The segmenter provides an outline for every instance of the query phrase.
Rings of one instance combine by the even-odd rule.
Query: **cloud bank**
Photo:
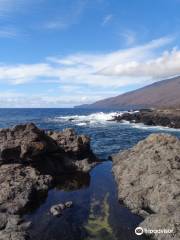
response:
[[[139,86],[147,84],[165,78],[171,77],[180,74],[180,52],[176,47],[168,51],[164,51],[164,49],[168,44],[172,44],[174,38],[164,37],[136,47],[120,50],[108,53],[96,53],[92,54],[86,53],[77,53],[65,56],[57,56],[49,57],[44,61],[39,63],[29,64],[6,65],[5,63],[0,63],[0,82],[1,84],[5,83],[16,87],[17,93],[0,94],[0,102],[6,105],[10,105],[12,101],[8,101],[8,99],[13,99],[15,105],[24,106],[23,102],[29,102],[29,106],[37,106],[37,102],[42,106],[70,106],[78,104],[92,102],[101,98],[116,95],[122,93],[123,89],[134,85]],[[18,86],[32,84],[36,85],[37,83],[46,84],[46,83],[51,84],[53,89],[53,84],[59,84],[59,92],[62,96],[55,96],[47,94],[41,94],[41,96],[32,95],[30,96],[18,94]]]

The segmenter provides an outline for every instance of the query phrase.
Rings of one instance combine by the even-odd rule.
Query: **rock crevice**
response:
[[[45,195],[50,187],[52,187],[57,175],[59,179],[64,173],[79,172],[89,172],[99,161],[90,148],[90,138],[84,135],[78,136],[73,129],[67,129],[61,132],[46,132],[38,128],[32,123],[28,124],[20,125],[10,129],[4,129],[0,130],[0,240],[28,240],[29,238],[26,230],[29,224],[22,222],[22,215],[30,209],[32,205]]]

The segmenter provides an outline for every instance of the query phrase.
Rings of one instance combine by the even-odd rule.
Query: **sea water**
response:
[[[78,109],[0,109],[0,128],[9,127],[21,123],[34,122],[37,126],[46,130],[55,130],[60,131],[65,128],[74,128],[78,134],[85,134],[90,136],[92,140],[91,145],[92,149],[103,162],[96,167],[88,174],[75,174],[68,176],[60,176],[60,182],[52,189],[48,193],[41,202],[37,203],[24,217],[26,221],[31,221],[32,223],[29,230],[33,239],[38,240],[126,240],[147,239],[143,236],[136,236],[134,230],[143,219],[136,215],[131,213],[122,202],[118,202],[117,187],[112,172],[112,163],[108,159],[110,155],[131,147],[139,141],[147,137],[149,134],[162,132],[172,134],[180,137],[180,131],[174,129],[159,127],[149,127],[142,124],[132,124],[128,122],[117,123],[111,120],[116,116],[123,113],[119,110],[106,110],[106,111]],[[67,201],[73,201],[73,207],[64,211],[62,216],[58,217],[53,217],[49,212],[50,207],[55,204]]]

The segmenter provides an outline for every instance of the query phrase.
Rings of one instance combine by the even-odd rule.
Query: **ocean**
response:
[[[166,133],[175,135],[180,137],[180,131],[178,130],[161,127],[149,127],[142,124],[131,124],[128,122],[118,123],[111,121],[115,115],[122,113],[117,109],[103,111],[97,110],[75,109],[0,109],[0,128],[10,127],[20,123],[33,122],[39,127],[48,130],[55,130],[60,131],[65,128],[74,128],[78,134],[85,134],[91,136],[91,145],[92,149],[103,162],[96,167],[88,174],[75,174],[68,177],[61,176],[61,182],[54,188],[49,191],[46,197],[36,204],[24,217],[24,220],[33,222],[29,230],[34,240],[96,240],[126,240],[147,239],[143,236],[136,236],[134,232],[135,227],[142,221],[141,217],[131,213],[130,210],[125,207],[123,203],[118,201],[116,184],[111,171],[112,164],[108,156],[131,147],[152,133]],[[66,201],[73,201],[74,206],[66,211],[61,217],[57,218],[49,214],[49,210],[52,205]]]

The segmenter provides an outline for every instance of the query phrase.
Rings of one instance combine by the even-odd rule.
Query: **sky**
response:
[[[141,87],[160,80],[180,75],[180,14],[180,0],[55,0],[0,0],[0,107],[71,107],[81,104],[91,103],[101,99],[121,94]]]

